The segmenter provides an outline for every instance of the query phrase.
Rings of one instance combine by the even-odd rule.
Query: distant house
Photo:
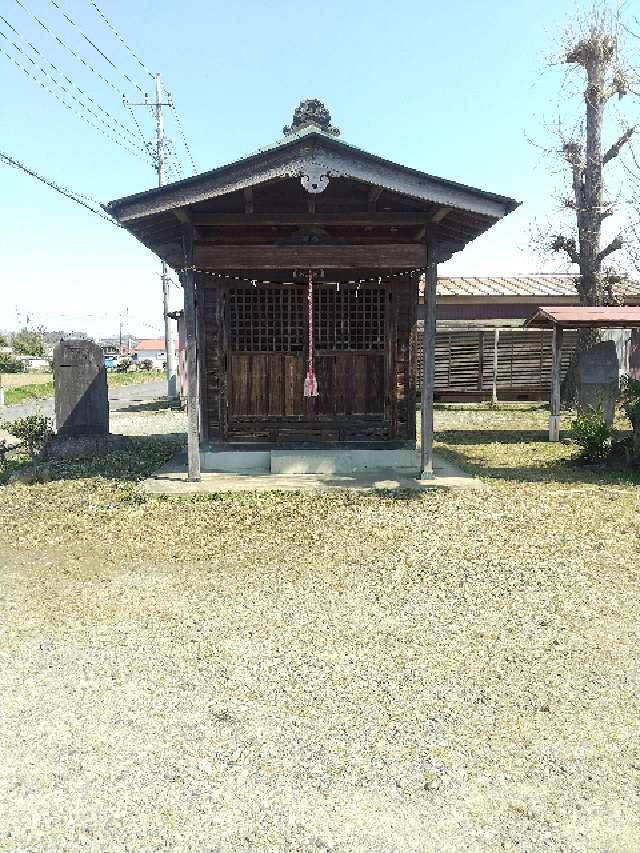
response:
[[[151,360],[155,369],[162,369],[166,362],[166,358],[165,341],[163,337],[158,339],[144,339],[139,341],[137,345],[133,348],[133,354],[134,358],[137,362],[141,362],[145,360]],[[177,351],[178,341],[174,340],[174,347]]]
[[[121,339],[120,337],[112,338],[104,338],[99,340],[98,343],[101,347],[105,358],[117,358],[117,357],[131,354],[134,346],[135,339],[128,335],[126,338]]]
[[[175,351],[177,360],[176,367],[176,393],[183,402],[186,398],[187,389],[186,376],[186,332],[184,320],[184,309],[168,312],[169,317],[177,322],[178,344]]]
[[[41,370],[49,368],[49,363],[48,359],[37,356],[18,354],[14,354],[14,358],[18,361],[21,361],[25,366],[25,370]]]

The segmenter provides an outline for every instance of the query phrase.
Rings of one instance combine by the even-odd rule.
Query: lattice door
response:
[[[314,288],[314,361],[319,384],[319,397],[311,400],[303,397],[307,333],[306,287],[298,285],[230,287],[227,298],[228,374],[229,419],[298,418],[311,419],[384,414],[385,286],[372,285],[360,287],[318,283]]]

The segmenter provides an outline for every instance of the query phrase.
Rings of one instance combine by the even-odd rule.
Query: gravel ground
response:
[[[484,471],[491,488],[483,492],[432,493],[418,497],[274,494],[170,500],[142,497],[133,484],[71,471],[68,480],[0,489],[0,520],[3,528],[0,666],[0,802],[4,805],[0,849],[20,851],[385,851],[636,851],[640,840],[640,744],[638,736],[638,490],[632,481],[575,473],[563,462],[571,448],[539,442],[544,413],[438,413],[439,445]],[[179,426],[180,412],[118,414],[120,432]],[[516,421],[525,430],[504,446],[493,439],[512,430]]]

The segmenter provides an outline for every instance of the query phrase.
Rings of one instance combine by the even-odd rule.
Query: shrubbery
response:
[[[640,459],[640,381],[632,379],[624,376],[622,384],[622,393],[621,400],[623,409],[631,424],[633,435],[632,440],[633,454],[636,459]]]
[[[12,335],[11,344],[14,351],[18,354],[29,355],[37,357],[44,357],[46,350],[44,340],[44,328],[36,329],[32,329],[25,327]]]
[[[21,373],[26,371],[26,365],[24,361],[15,358],[9,353],[0,352],[0,373]]]
[[[51,430],[51,419],[40,415],[32,415],[2,423],[2,428],[23,442],[26,450],[32,456],[43,447],[46,442]]]
[[[582,448],[579,455],[580,459],[591,462],[603,460],[609,452],[611,445],[612,429],[608,424],[601,409],[590,408],[579,413],[572,425],[573,438]]]

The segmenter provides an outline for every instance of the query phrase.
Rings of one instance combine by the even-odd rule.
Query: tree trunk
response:
[[[600,252],[602,215],[602,171],[603,167],[602,130],[605,96],[605,73],[607,60],[601,39],[596,37],[581,43],[569,57],[569,61],[576,62],[584,67],[587,75],[587,87],[585,92],[586,112],[586,149],[584,162],[581,162],[580,148],[576,146],[565,146],[565,154],[572,166],[574,196],[578,234],[578,252],[574,260],[579,264],[580,274],[576,284],[581,306],[589,307],[601,304],[602,297]],[[575,403],[577,387],[577,366],[582,354],[600,340],[597,330],[581,329],[577,333],[576,350],[561,388],[561,398],[564,405]]]

